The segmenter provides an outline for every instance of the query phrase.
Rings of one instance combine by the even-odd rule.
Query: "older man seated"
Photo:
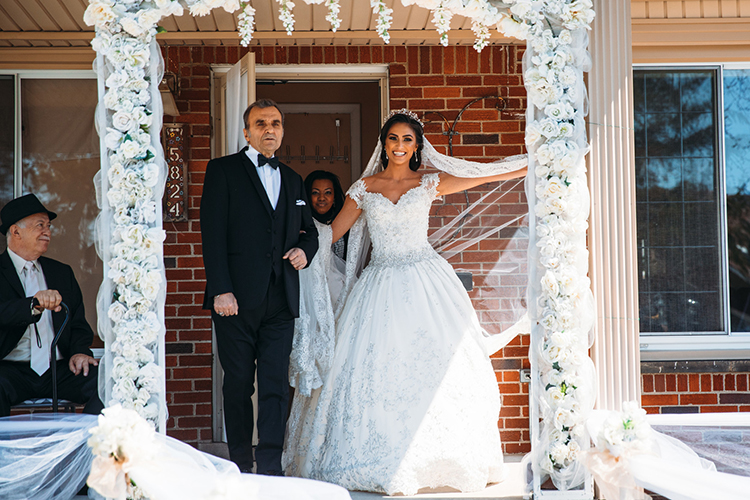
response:
[[[42,256],[47,251],[51,237],[50,221],[56,217],[55,213],[47,210],[34,194],[29,194],[10,201],[0,212],[0,232],[7,237],[7,250],[0,255],[0,416],[8,416],[12,406],[30,398],[52,397],[52,372],[50,368],[50,350],[53,338],[66,317],[60,302],[69,306],[70,316],[57,346],[55,369],[57,374],[58,393],[61,398],[85,405],[84,413],[98,414],[103,406],[98,396],[97,360],[93,358],[90,348],[93,338],[93,332],[86,320],[81,290],[70,266]]]

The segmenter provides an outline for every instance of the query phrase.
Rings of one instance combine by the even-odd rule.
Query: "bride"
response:
[[[297,391],[288,425],[283,464],[286,474],[332,482],[348,489],[412,495],[422,488],[451,487],[461,491],[476,491],[502,479],[502,451],[497,423],[501,403],[495,375],[483,342],[483,332],[468,296],[450,264],[437,254],[428,241],[429,207],[437,197],[468,189],[484,183],[521,177],[526,173],[525,160],[494,165],[495,176],[464,178],[444,172],[423,174],[418,171],[423,162],[455,173],[457,160],[440,155],[424,140],[422,125],[414,113],[403,110],[391,114],[381,130],[379,147],[364,176],[350,187],[342,210],[330,226],[334,242],[351,229],[346,281],[336,309],[335,344],[329,363],[319,363],[322,385],[314,390]],[[356,255],[367,253],[367,232],[372,241],[371,259],[355,283]],[[382,165],[382,171],[370,175]]]

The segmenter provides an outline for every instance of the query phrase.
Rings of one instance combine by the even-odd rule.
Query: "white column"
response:
[[[635,190],[631,29],[630,0],[594,0],[596,18],[592,27],[590,47],[593,65],[588,80],[590,103],[589,115],[591,151],[589,158],[589,185],[592,203],[589,230],[590,274],[596,307],[597,319],[594,330],[595,338],[591,351],[591,356],[597,368],[599,385],[597,407],[602,409],[619,410],[623,401],[640,399],[641,386],[639,341]]]

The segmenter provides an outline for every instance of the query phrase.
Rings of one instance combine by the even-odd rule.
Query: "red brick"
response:
[[[700,375],[700,387],[701,387],[700,391],[703,392],[710,392],[712,389],[712,378],[710,374],[704,374]]]
[[[530,452],[531,448],[529,443],[503,443],[504,451],[507,454],[524,454]]]
[[[426,74],[431,73],[430,66],[430,47],[426,46],[419,46],[419,73]]]
[[[467,47],[467,73],[471,73],[475,74],[479,72],[479,56],[477,52],[473,48]]]
[[[180,355],[178,361],[179,366],[212,366],[213,356],[209,355]]]
[[[444,76],[409,76],[408,80],[410,86],[441,86],[441,89],[444,84]]]
[[[189,442],[196,441],[198,434],[196,429],[177,429],[171,428],[166,432],[169,436],[184,442]]]
[[[358,63],[359,61],[359,52],[358,47],[353,46],[349,46],[348,48],[347,46],[347,63]]]
[[[737,406],[701,406],[699,410],[701,414],[702,413],[733,413],[737,411]]]
[[[209,402],[211,401],[212,395],[210,391],[200,392],[194,392],[178,393],[173,393],[173,400],[175,404],[186,403],[198,403]]]
[[[319,46],[314,46],[311,48],[312,54],[312,63],[315,64],[322,64],[323,62],[323,48]]]
[[[189,379],[212,378],[212,369],[209,367],[200,367],[196,368],[173,368],[173,378],[178,379]],[[189,402],[188,400],[183,402]]]
[[[443,63],[444,49],[441,45],[441,47],[431,47],[431,72],[435,74],[439,74],[443,73]]]
[[[748,374],[736,374],[736,390],[740,392],[748,392]]]
[[[724,384],[725,390],[730,391],[734,391],[735,389],[735,378],[734,374],[726,374],[724,380]]]
[[[409,74],[419,74],[419,52],[418,47],[414,46],[406,46],[407,52],[408,69]]]
[[[717,404],[717,395],[709,393],[701,393],[697,394],[680,394],[680,405],[713,405]]]
[[[654,382],[653,375],[649,374],[643,374],[642,377],[642,389],[644,393],[654,392]]]
[[[299,59],[301,64],[308,64],[312,62],[311,55],[311,51],[312,47],[308,46],[302,46],[304,47],[300,47]]]
[[[179,417],[177,420],[178,427],[182,429],[187,428],[192,428],[209,427],[212,425],[212,421],[211,417]]]
[[[372,56],[371,61],[374,64],[379,64],[383,63],[384,59],[383,46],[376,45],[370,47]]]
[[[641,398],[642,406],[675,406],[681,403],[679,401],[679,396],[675,394],[658,394],[649,395],[643,394]]]
[[[390,92],[391,98],[422,98],[423,94],[422,89],[418,87],[391,87]]]
[[[477,86],[481,85],[481,76],[452,76],[446,75],[446,84],[453,86]],[[457,51],[462,47],[456,47]]]

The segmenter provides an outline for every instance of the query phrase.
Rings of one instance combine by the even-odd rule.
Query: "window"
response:
[[[640,329],[643,336],[714,334],[723,335],[750,331],[750,149],[750,68],[704,67],[634,68],[634,105]]]
[[[46,206],[59,215],[52,223],[52,243],[46,255],[71,265],[83,291],[87,320],[96,332],[96,297],[103,275],[102,264],[95,250],[95,222],[98,212],[93,178],[100,168],[99,138],[94,127],[94,115],[98,97],[96,76],[90,71],[28,71],[30,72],[0,74],[0,208],[15,197],[29,193],[35,193]],[[3,250],[6,241],[2,238]]]

